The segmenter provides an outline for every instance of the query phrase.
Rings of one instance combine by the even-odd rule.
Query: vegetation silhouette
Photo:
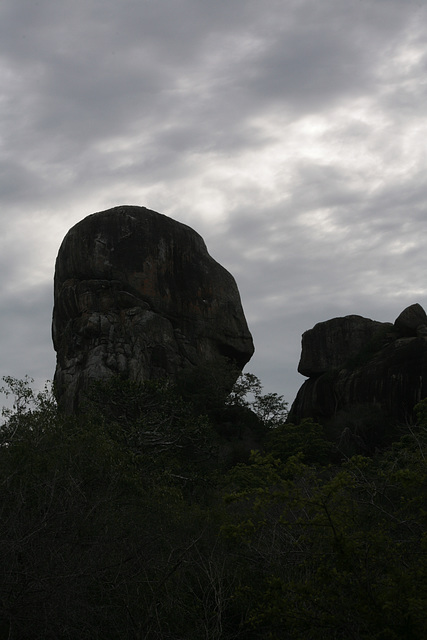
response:
[[[421,640],[427,637],[427,540],[426,536],[427,490],[427,399],[416,407],[417,422],[402,426],[394,442],[369,456],[353,455],[328,439],[322,426],[308,420],[297,426],[286,422],[287,403],[278,394],[263,394],[259,379],[244,373],[229,396],[220,388],[218,372],[204,372],[174,385],[162,380],[139,384],[117,378],[94,386],[85,412],[71,418],[58,411],[49,387],[39,394],[31,389],[31,381],[5,377],[2,391],[13,399],[13,407],[3,410],[3,424],[0,430],[0,640],[25,638],[185,640],[214,639],[300,639]],[[247,446],[255,441],[258,446],[250,453]]]

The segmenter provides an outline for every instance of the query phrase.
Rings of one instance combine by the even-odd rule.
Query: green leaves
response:
[[[314,422],[310,419],[306,419],[297,425],[290,423],[281,424],[268,434],[266,445],[273,455],[283,460],[298,454],[302,454],[305,462],[309,463],[328,464],[334,452],[333,445],[325,438],[323,427],[319,424]]]
[[[356,456],[339,467],[317,467],[302,463],[301,456],[279,459],[271,455],[254,455],[247,465],[239,465],[228,474],[234,491],[226,495],[232,521],[223,531],[236,550],[240,541],[246,561],[241,593],[245,593],[245,606],[250,602],[246,624],[263,638],[331,638],[352,637],[364,639],[395,638],[425,638],[427,625],[422,613],[427,603],[427,557],[425,552],[426,496],[426,468],[424,459],[427,448],[420,434],[410,432],[399,445],[375,459]],[[282,434],[284,442],[274,443],[288,448],[299,440],[291,425],[291,434]],[[253,571],[248,567],[256,567],[257,580],[253,580]]]

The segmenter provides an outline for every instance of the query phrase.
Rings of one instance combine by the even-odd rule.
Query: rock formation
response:
[[[233,277],[209,255],[203,239],[190,227],[143,207],[122,206],[90,215],[73,227],[64,238],[56,260],[52,333],[57,359],[55,386],[58,401],[63,410],[71,413],[76,411],[91,382],[118,374],[138,381],[168,377],[174,379],[184,368],[212,364],[226,357],[242,369],[252,356],[254,349],[242,308],[239,293]]]
[[[414,304],[403,311],[394,323],[384,323],[353,315],[321,322],[302,335],[302,351],[298,371],[308,377],[300,389],[290,411],[288,421],[297,422],[309,417],[326,424],[343,415],[352,415],[353,422],[359,421],[365,431],[371,421],[394,424],[412,419],[414,405],[427,395],[427,316],[420,304]]]

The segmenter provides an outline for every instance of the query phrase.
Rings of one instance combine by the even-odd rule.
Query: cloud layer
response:
[[[417,301],[427,307],[423,234],[426,217],[427,119],[425,112],[427,85],[427,8],[417,0],[321,0],[234,0],[230,2],[199,0],[125,1],[76,0],[63,2],[4,0],[0,8],[0,131],[1,266],[2,374],[33,375],[40,384],[54,373],[54,355],[50,339],[51,291],[55,256],[66,230],[89,213],[124,203],[145,205],[188,224],[204,236],[211,254],[235,275],[256,345],[256,354],[247,368],[261,378],[267,390],[280,392],[291,402],[302,379],[296,372],[302,332],[320,321],[339,315],[358,314],[392,322],[406,305]]]

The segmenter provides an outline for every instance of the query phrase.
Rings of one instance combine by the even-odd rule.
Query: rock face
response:
[[[55,383],[57,399],[63,410],[71,413],[76,411],[91,382],[118,374],[140,381],[155,378],[174,377],[185,368],[213,363],[225,357],[233,360],[241,370],[255,351],[242,308],[239,293],[233,276],[209,256],[203,238],[189,227],[144,207],[121,206],[88,216],[72,228],[64,238],[57,257],[54,282],[53,341],[57,356]]]
[[[395,326],[400,335],[406,337],[421,336],[423,337],[427,335],[427,315],[423,308],[418,304],[413,304],[405,309],[398,317],[395,321]]]
[[[300,389],[290,411],[288,420],[294,422],[310,417],[324,424],[345,413],[359,416],[361,421],[368,421],[374,414],[377,420],[394,424],[412,419],[414,405],[427,395],[427,316],[420,304],[414,304],[403,311],[393,324],[377,322],[360,316],[348,316],[319,323],[312,329],[303,334],[301,359],[298,368],[299,372],[308,377]]]
[[[350,358],[357,356],[375,337],[383,332],[384,323],[375,321],[356,315],[351,315],[338,318],[316,324],[314,328],[304,333],[302,337],[302,351],[298,368],[298,372],[307,377],[317,376],[329,371],[343,368]],[[389,324],[390,330],[393,325]]]

